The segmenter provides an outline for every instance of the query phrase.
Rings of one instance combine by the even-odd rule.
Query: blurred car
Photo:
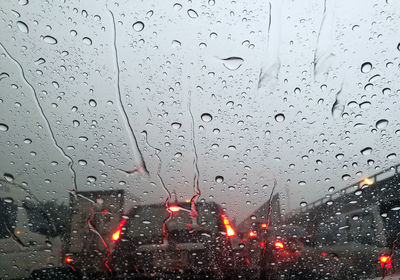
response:
[[[40,275],[44,275],[49,271],[61,267],[61,239],[53,223],[50,219],[44,208],[42,203],[24,189],[16,185],[9,186],[4,184],[0,190],[0,279],[13,279],[27,277],[36,270],[41,270]]]
[[[111,266],[115,276],[125,277],[138,275],[142,277],[151,276],[180,275],[213,275],[220,278],[227,277],[233,273],[233,253],[230,239],[235,236],[235,232],[226,215],[216,203],[200,202],[192,211],[190,203],[176,203],[167,208],[160,204],[141,206],[135,206],[124,218],[111,237],[116,244],[111,257]]]
[[[244,234],[242,240],[244,243],[247,261],[252,270],[262,274],[262,277],[266,277],[274,279],[291,273],[296,272],[296,275],[304,273],[304,267],[302,264],[302,257],[303,249],[308,243],[307,235],[304,229],[298,226],[289,225],[285,226],[268,227],[266,223],[254,223],[252,227],[248,232]],[[263,252],[265,246],[265,252],[263,258]]]

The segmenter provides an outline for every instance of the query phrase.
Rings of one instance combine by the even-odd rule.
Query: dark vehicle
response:
[[[111,265],[114,275],[124,277],[137,275],[146,276],[185,275],[212,276],[218,278],[229,277],[233,272],[233,252],[230,238],[236,234],[227,217],[216,203],[201,202],[196,205],[195,210],[191,210],[190,203],[177,203],[167,208],[160,204],[141,206],[135,206],[124,218],[112,236],[113,241],[117,242],[112,256]]]
[[[339,279],[346,277],[346,279],[368,279],[372,277],[382,277],[394,273],[398,273],[400,269],[398,243],[400,228],[399,218],[400,200],[399,175],[395,174],[392,176],[379,179],[386,172],[382,172],[372,177],[368,178],[349,188],[347,193],[342,191],[334,196],[317,201],[312,208],[306,209],[302,215],[296,215],[290,219],[308,225],[307,231],[313,235],[313,248],[308,248],[308,258],[312,266],[319,264],[325,274],[334,276]]]
[[[298,226],[290,225],[279,226],[273,227],[271,226],[267,228],[267,224],[263,223],[256,223],[242,239],[245,243],[247,260],[252,270],[259,271],[268,279],[279,279],[288,276],[292,274],[296,275],[300,275],[307,272],[306,268],[303,264],[303,248],[308,245],[309,240],[304,229]],[[265,245],[265,254],[264,258],[261,256]]]

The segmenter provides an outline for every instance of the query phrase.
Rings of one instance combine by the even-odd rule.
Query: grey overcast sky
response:
[[[3,1],[0,10],[0,172],[13,175],[15,183],[25,183],[38,197],[68,201],[68,190],[95,190],[124,189],[129,197],[138,197],[143,204],[164,201],[168,191],[176,194],[178,200],[190,199],[195,193],[197,176],[202,198],[216,201],[226,207],[229,215],[240,221],[268,199],[275,178],[278,192],[290,199],[281,201],[286,211],[299,207],[302,201],[311,202],[327,194],[329,188],[340,189],[399,162],[398,158],[400,130],[399,117],[399,15],[400,1],[345,0],[267,1],[68,1],[19,1]]]

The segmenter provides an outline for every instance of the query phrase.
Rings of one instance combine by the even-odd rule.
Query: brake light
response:
[[[72,262],[72,258],[70,257],[66,257],[65,260],[66,263],[71,263]]]
[[[380,258],[380,262],[381,268],[392,268],[392,264],[390,256],[386,255],[382,255]]]
[[[226,233],[228,237],[232,237],[236,235],[236,234],[230,223],[229,219],[227,218],[226,214],[221,214],[221,217],[223,221],[223,223],[225,227]]]
[[[261,224],[262,229],[263,228],[267,228],[267,224],[266,223],[262,223],[264,224]]]
[[[112,235],[112,241],[118,241],[120,238],[121,233],[122,229],[126,222],[126,219],[123,219],[119,224],[117,228]]]
[[[174,212],[179,212],[180,210],[180,208],[176,206],[172,206],[168,207],[169,211]]]
[[[283,249],[284,248],[284,244],[280,241],[275,241],[274,243],[274,247],[278,249]]]
[[[257,235],[257,233],[253,231],[249,231],[249,236],[252,237],[256,237]]]

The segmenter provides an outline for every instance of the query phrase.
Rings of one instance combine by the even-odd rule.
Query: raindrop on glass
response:
[[[376,128],[381,129],[386,128],[388,124],[388,120],[384,119],[382,119],[376,122]]]
[[[216,176],[215,178],[215,182],[220,183],[222,183],[224,180],[223,176]]]
[[[191,9],[190,9],[187,11],[187,15],[188,14],[190,18],[197,18],[198,16],[197,12],[195,10]]]
[[[82,40],[83,43],[87,45],[92,45],[92,40],[88,37],[84,37]]]
[[[224,66],[229,70],[233,71],[239,69],[242,64],[244,60],[242,58],[238,57],[229,57],[227,58],[221,59],[223,63]]]
[[[48,36],[44,36],[42,37],[43,41],[49,44],[57,44],[57,39],[51,36],[47,35]]]
[[[372,148],[368,147],[365,148],[360,151],[362,155],[367,156],[365,155],[370,155],[372,151]]]
[[[13,175],[8,173],[4,173],[3,176],[5,179],[6,180],[9,182],[13,182],[14,180],[14,176]]]
[[[361,67],[361,71],[362,73],[366,73],[370,72],[372,68],[372,64],[370,62],[366,62],[362,64]]]
[[[201,119],[205,122],[210,122],[212,120],[212,116],[210,114],[206,113],[205,113],[201,115]]]
[[[97,102],[93,99],[90,99],[89,101],[89,105],[92,107],[96,107],[97,106]]]
[[[4,131],[2,132],[8,131],[9,127],[5,124],[4,123],[0,123],[0,131]]]
[[[17,21],[17,26],[21,32],[25,33],[29,33],[29,29],[27,25],[23,22],[21,21]]]
[[[387,158],[391,160],[396,158],[396,153],[392,153],[388,155],[387,154]]]
[[[171,125],[174,129],[178,129],[181,128],[181,123],[175,122],[174,121]]]
[[[142,21],[139,21],[135,22],[132,26],[132,27],[135,31],[139,32],[143,30],[145,25],[144,24]]]
[[[280,114],[275,115],[275,120],[278,122],[282,122],[286,119],[285,118],[284,114],[280,113]]]

